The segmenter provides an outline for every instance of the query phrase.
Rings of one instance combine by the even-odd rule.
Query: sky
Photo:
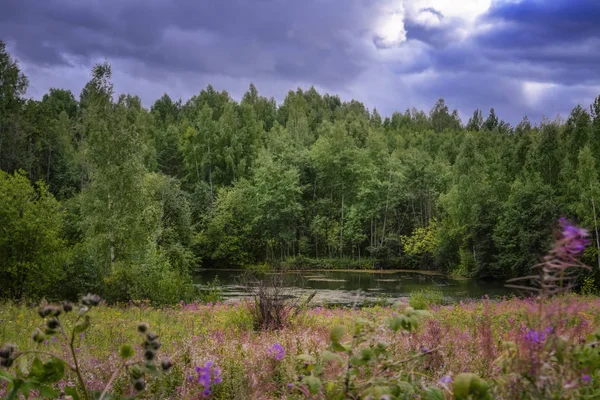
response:
[[[600,1],[596,0],[67,0],[1,0],[0,5],[0,35],[30,80],[28,96],[39,98],[52,87],[71,89],[77,96],[90,77],[92,65],[106,60],[112,63],[115,91],[139,95],[147,107],[164,93],[186,100],[210,84],[217,90],[226,90],[237,101],[253,82],[261,95],[282,101],[289,89],[314,87],[321,93],[337,94],[344,100],[356,99],[386,115],[413,107],[429,111],[439,98],[444,98],[451,109],[458,109],[465,124],[477,107],[486,115],[492,106],[500,117],[516,125],[524,115],[537,122],[544,116],[553,119],[558,115],[566,118],[576,104],[587,107],[600,92]]]

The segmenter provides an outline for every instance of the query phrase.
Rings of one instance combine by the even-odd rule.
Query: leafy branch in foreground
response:
[[[161,345],[156,334],[150,331],[148,325],[142,322],[138,326],[138,331],[144,338],[142,345],[144,353],[136,359],[134,348],[128,344],[121,345],[120,352],[121,362],[101,391],[93,391],[89,389],[84,378],[78,356],[79,349],[75,347],[76,339],[91,327],[90,310],[100,304],[101,299],[98,295],[88,294],[76,305],[70,302],[64,302],[60,305],[42,305],[37,313],[45,322],[45,327],[36,329],[32,334],[32,339],[36,344],[35,349],[21,350],[11,344],[4,345],[0,351],[0,366],[6,369],[0,371],[0,379],[8,382],[6,399],[16,399],[22,393],[27,399],[31,391],[37,391],[44,398],[57,398],[68,395],[74,400],[89,400],[93,399],[102,400],[111,398],[110,391],[116,378],[125,371],[130,378],[135,391],[140,392],[145,389],[147,376],[159,374],[156,362],[156,354]],[[48,338],[57,338],[69,352],[68,359],[53,352],[38,350],[38,346]],[[69,370],[76,375],[78,386],[66,386],[61,394],[54,385],[64,378],[65,370]],[[160,369],[167,372],[173,364],[166,359],[160,363]],[[33,356],[32,361],[28,356]],[[13,373],[8,372],[12,369]]]

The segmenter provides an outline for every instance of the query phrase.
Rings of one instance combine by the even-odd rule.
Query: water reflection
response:
[[[452,279],[439,274],[425,271],[418,272],[412,271],[294,271],[285,273],[285,285],[294,296],[303,296],[316,290],[317,294],[312,302],[319,304],[328,303],[349,304],[357,301],[357,292],[360,291],[359,297],[370,299],[384,298],[390,301],[410,296],[411,292],[424,289],[433,289],[441,291],[448,301],[454,301],[472,298],[481,298],[486,295],[492,298],[497,298],[511,294],[513,292],[504,286],[503,282]],[[247,295],[247,291],[252,284],[244,278],[244,272],[239,270],[201,270],[195,276],[195,283],[201,285],[211,282],[217,277],[221,283],[225,297],[230,300]]]

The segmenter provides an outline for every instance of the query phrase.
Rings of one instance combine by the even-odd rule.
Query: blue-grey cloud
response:
[[[0,39],[6,40],[27,71],[31,71],[32,93],[36,95],[51,86],[82,87],[88,74],[81,72],[99,59],[106,58],[115,64],[117,89],[140,93],[147,105],[167,89],[172,96],[185,98],[209,83],[239,96],[252,81],[265,94],[281,100],[287,91],[297,85],[315,85],[321,89],[357,99],[386,113],[411,107],[430,108],[439,97],[444,97],[451,108],[459,108],[465,122],[474,109],[494,107],[503,118],[516,124],[525,113],[533,120],[568,112],[575,104],[590,102],[600,85],[600,26],[600,3],[595,0],[528,0],[514,1],[496,0],[488,11],[473,22],[435,7],[442,1],[414,0],[224,0],[219,1],[197,0],[6,0],[0,3]],[[406,42],[398,44],[382,40],[375,33],[382,14],[391,10],[404,1]],[[526,86],[525,82],[538,82],[541,86]]]

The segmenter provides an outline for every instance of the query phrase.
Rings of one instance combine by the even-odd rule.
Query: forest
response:
[[[568,116],[531,123],[526,116],[514,127],[491,110],[476,110],[466,122],[440,98],[428,112],[409,108],[384,117],[357,100],[343,101],[337,95],[321,94],[313,88],[290,90],[282,103],[261,96],[252,83],[240,101],[210,85],[188,100],[174,99],[165,94],[146,109],[137,95],[114,93],[109,63],[96,65],[80,95],[55,87],[39,99],[26,98],[28,79],[0,41],[0,298],[75,298],[84,292],[98,293],[109,301],[148,299],[156,303],[172,303],[189,297],[191,273],[198,267],[227,268],[265,264],[275,267],[318,268],[397,268],[430,269],[456,276],[503,280],[525,274],[548,251],[557,219],[563,215],[590,230],[592,241],[583,258],[587,264],[600,266],[597,211],[600,194],[600,95],[591,106],[576,105]]]

